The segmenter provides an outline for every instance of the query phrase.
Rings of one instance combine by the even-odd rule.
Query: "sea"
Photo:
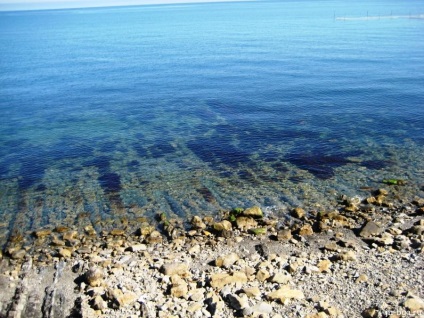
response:
[[[332,210],[342,196],[366,198],[370,190],[385,186],[381,181],[390,178],[403,179],[407,184],[401,189],[406,201],[423,195],[424,155],[424,2],[420,0],[362,0],[356,1],[326,0],[266,1],[157,5],[52,10],[0,12],[0,243],[4,244],[12,237],[28,235],[36,229],[62,225],[77,229],[91,224],[97,231],[127,227],[130,222],[153,220],[159,212],[172,219],[188,220],[194,215],[218,217],[223,211],[238,207],[260,206],[267,215],[284,219],[292,208],[299,206],[308,211]]]

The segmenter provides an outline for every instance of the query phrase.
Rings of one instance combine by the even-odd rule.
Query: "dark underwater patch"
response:
[[[197,192],[202,196],[204,200],[211,203],[215,203],[216,201],[216,200],[213,194],[207,187],[204,186],[198,189],[197,188]]]
[[[43,163],[35,161],[26,161],[22,163],[20,171],[20,177],[18,180],[18,185],[20,189],[25,190],[31,187],[42,180],[44,176],[46,165]]]
[[[171,209],[174,213],[180,217],[184,218],[186,216],[181,206],[172,196],[167,193],[164,193],[164,197]]]
[[[275,169],[277,171],[281,173],[283,173],[288,172],[288,168],[286,167],[284,163],[280,162],[275,162],[277,163],[271,164],[271,167]]]
[[[340,154],[341,155],[312,154],[304,153],[300,154],[296,153],[293,153],[286,157],[287,161],[301,169],[309,172],[318,178],[323,180],[331,178],[334,176],[334,168],[336,168],[350,163],[350,160],[348,160],[346,155]]]
[[[247,170],[241,170],[237,173],[240,179],[250,182],[252,182],[256,180],[255,176],[249,171]]]
[[[127,164],[128,168],[128,169],[130,172],[134,172],[137,171],[140,165],[139,161],[135,160],[133,160]]]
[[[227,140],[223,140],[219,138],[201,138],[188,142],[187,146],[195,155],[203,161],[207,163],[213,164],[217,164],[221,163],[233,168],[239,166],[239,164],[245,164],[249,163],[248,153],[230,144]]]
[[[119,192],[121,189],[121,182],[120,177],[118,174],[114,173],[106,173],[101,175],[98,179],[99,183],[106,193],[115,192]]]
[[[48,157],[53,160],[72,159],[83,158],[87,158],[93,155],[94,148],[87,144],[87,141],[82,141],[78,139],[67,138],[63,138],[60,142],[48,148],[46,151],[48,153]]]
[[[158,143],[149,148],[150,153],[152,157],[156,159],[159,158],[165,157],[165,156],[173,153],[176,151],[174,147],[168,142],[166,143]]]
[[[44,184],[41,184],[37,186],[36,191],[41,192],[45,191],[47,188]]]
[[[390,164],[390,162],[385,160],[366,160],[368,161],[363,161],[359,164],[362,166],[372,170],[379,170],[388,167]]]
[[[98,169],[100,174],[104,174],[108,172],[110,169],[110,164],[111,158],[107,156],[97,156],[90,160],[86,161],[83,165],[85,167],[93,166],[97,168]]]
[[[137,153],[140,157],[147,157],[148,155],[148,153],[146,149],[139,143],[135,143],[134,142],[133,147]]]

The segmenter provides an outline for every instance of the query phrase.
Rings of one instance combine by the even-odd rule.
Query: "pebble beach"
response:
[[[414,200],[406,201],[398,195],[409,185],[401,183],[368,190],[368,196],[363,198],[341,196],[333,209],[324,211],[310,211],[294,206],[284,221],[264,214],[260,207],[242,207],[223,212],[217,217],[195,216],[186,223],[158,214],[156,223],[139,220],[138,229],[126,226],[98,233],[90,225],[81,230],[61,226],[42,228],[19,240],[9,242],[2,254],[0,282],[1,290],[0,317],[287,317],[424,317],[423,259],[424,245],[424,200],[421,189],[415,189],[417,194]]]

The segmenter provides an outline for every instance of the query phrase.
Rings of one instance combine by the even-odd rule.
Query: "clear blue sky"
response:
[[[152,4],[175,3],[205,2],[220,1],[229,1],[227,0],[88,0],[84,1],[80,0],[0,0],[0,11],[17,10],[28,10],[49,9],[68,8],[110,6],[133,5]]]

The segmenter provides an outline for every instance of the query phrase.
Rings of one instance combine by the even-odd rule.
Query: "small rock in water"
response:
[[[121,229],[113,229],[110,233],[110,235],[115,236],[123,236],[125,233],[125,231]]]
[[[26,256],[27,252],[23,249],[20,249],[15,251],[11,254],[11,258],[16,260],[21,259],[22,259]]]
[[[42,230],[38,230],[34,232],[34,235],[38,238],[43,238],[51,234],[53,232],[49,229],[40,229]]]

